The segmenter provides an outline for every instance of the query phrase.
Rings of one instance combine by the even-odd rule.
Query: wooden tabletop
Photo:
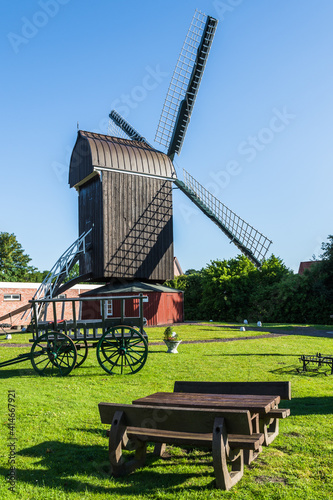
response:
[[[246,409],[252,412],[259,413],[267,413],[278,405],[280,401],[280,396],[268,395],[241,395],[219,394],[193,393],[178,393],[159,392],[134,400],[132,404],[182,407],[203,408],[226,409]]]

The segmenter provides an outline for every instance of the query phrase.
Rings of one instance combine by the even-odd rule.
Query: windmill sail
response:
[[[166,148],[168,157],[173,160],[176,153],[180,153],[198,91],[215,33],[218,21],[212,17],[208,16],[196,10],[194,15],[173,74],[164,104],[156,133],[155,140]],[[267,253],[272,242],[261,233],[242,219],[217,199],[184,170],[184,182],[174,178],[172,180],[181,191],[207,216],[212,220],[237,247],[245,255],[258,267],[260,267]],[[117,133],[121,132],[133,140],[148,142],[116,112],[112,111],[110,115],[110,121],[118,128]]]
[[[110,122],[114,124],[116,128],[114,131],[114,135],[128,136],[131,140],[135,140],[140,142],[144,142],[149,145],[148,141],[142,136],[118,113],[113,109],[109,115]],[[120,131],[123,133],[119,134],[119,132]]]
[[[200,210],[212,220],[237,247],[246,256],[258,267],[260,267],[265,257],[272,242],[262,234],[238,216],[210,193],[187,172],[184,169],[184,182],[177,179],[174,181],[178,188],[182,190]]]
[[[216,29],[218,21],[214,18],[206,15],[196,10],[193,18],[173,74],[161,115],[155,138],[155,141],[168,148],[167,154],[172,160],[176,152],[180,152],[198,91],[205,66]]]

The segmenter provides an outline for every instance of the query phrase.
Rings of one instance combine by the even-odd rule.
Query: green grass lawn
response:
[[[126,499],[216,499],[220,498],[241,499],[333,499],[333,377],[327,368],[300,374],[296,369],[301,367],[298,358],[300,354],[333,353],[333,339],[290,335],[267,338],[257,337],[265,332],[264,328],[259,332],[240,332],[238,328],[219,327],[215,324],[178,325],[174,328],[183,340],[209,339],[254,336],[249,340],[192,344],[180,344],[178,356],[167,354],[165,345],[151,345],[145,368],[133,376],[108,376],[97,363],[95,350],[91,350],[86,363],[66,378],[44,378],[36,375],[29,362],[0,369],[1,462],[0,499],[18,498],[23,500]],[[208,452],[170,447],[171,458],[158,459],[149,454],[146,467],[126,477],[114,479],[109,474],[106,427],[100,423],[97,405],[101,401],[126,403],[155,391],[172,391],[174,382],[178,380],[221,380],[230,381],[291,380],[292,400],[282,402],[280,406],[291,407],[291,417],[280,422],[280,433],[277,439],[245,470],[243,478],[231,491],[225,492],[215,489],[211,456]],[[9,439],[7,400],[9,390],[14,390],[16,395],[16,493],[8,492],[8,483],[5,479],[8,472]],[[8,348],[0,345],[0,361],[27,351],[27,348]],[[148,328],[148,333],[152,343],[161,340],[164,328]],[[14,341],[23,341],[19,336]]]

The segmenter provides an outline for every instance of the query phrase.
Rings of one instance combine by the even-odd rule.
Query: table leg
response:
[[[277,418],[263,417],[260,421],[260,432],[264,434],[264,446],[267,446],[272,443],[272,442],[277,436],[279,432],[279,418]]]
[[[243,450],[231,450],[228,443],[227,435],[223,418],[216,418],[214,423],[213,440],[212,445],[213,463],[217,488],[225,490],[228,490],[242,478],[244,467],[243,456]],[[231,461],[231,471],[228,470],[227,461]]]
[[[252,461],[256,459],[258,455],[262,450],[262,449],[261,445],[258,451],[248,450],[244,450],[244,463],[245,465],[249,465]],[[260,433],[260,425],[259,414],[254,412],[251,416],[252,428],[252,433]]]
[[[126,426],[124,414],[122,411],[116,411],[114,416],[109,434],[109,456],[111,468],[111,473],[116,477],[131,473],[138,468],[144,466],[146,459],[146,452],[147,444],[145,441],[141,441],[137,439],[134,440],[135,448],[135,457],[127,462],[123,458],[123,445],[128,442],[126,431],[127,426]]]
[[[155,443],[154,450],[154,455],[156,455],[160,457],[163,457],[164,454],[166,449],[166,444],[164,443]]]

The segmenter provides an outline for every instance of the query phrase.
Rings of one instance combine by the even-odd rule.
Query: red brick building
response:
[[[298,274],[302,275],[304,272],[304,271],[309,269],[314,265],[320,262],[321,261],[304,261],[302,262],[301,262],[299,267]]]
[[[21,325],[23,312],[12,316],[2,321],[1,317],[9,313],[12,313],[17,309],[28,304],[35,294],[41,283],[8,282],[0,282],[0,323],[7,323],[13,326]],[[75,285],[64,293],[63,298],[78,298],[83,293],[90,292],[101,286],[99,285]],[[71,319],[72,313],[71,304],[65,304],[63,308],[62,304],[61,304],[57,304],[57,315],[58,319]],[[51,320],[52,316],[51,311],[49,311],[47,319]]]

